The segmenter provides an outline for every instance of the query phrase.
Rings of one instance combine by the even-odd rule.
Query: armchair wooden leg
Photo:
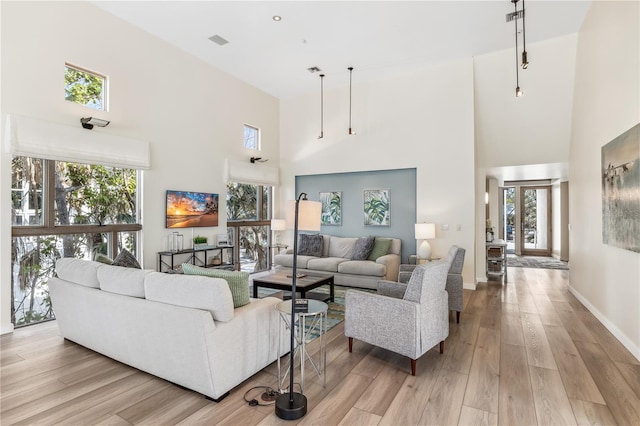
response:
[[[440,353],[442,354],[444,352],[445,342],[446,341],[441,341],[440,344]]]
[[[352,350],[353,342],[353,338],[351,337],[348,338],[349,346],[349,351],[351,354]]]
[[[416,374],[416,359],[411,359],[411,372],[412,376],[415,376]]]
[[[456,323],[459,323],[460,321],[460,312],[458,311],[456,311]]]

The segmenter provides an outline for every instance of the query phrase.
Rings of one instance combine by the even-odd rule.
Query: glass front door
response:
[[[519,237],[521,253],[524,255],[534,255],[551,256],[551,198],[550,187],[520,187],[521,215],[520,219],[521,239]]]

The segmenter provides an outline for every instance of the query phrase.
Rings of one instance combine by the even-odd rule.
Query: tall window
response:
[[[257,128],[248,125],[244,125],[244,147],[248,149],[260,150],[260,130]]]
[[[65,99],[92,108],[99,110],[107,110],[106,105],[106,77],[68,64],[65,64]]]
[[[136,254],[141,225],[137,221],[137,186],[138,174],[137,170],[38,159],[27,157],[13,157],[12,162],[12,299],[11,311],[13,323],[17,326],[53,319],[53,315],[46,282],[53,274],[56,258],[71,257],[93,259],[99,252],[113,258],[123,247]]]
[[[231,240],[236,248],[236,258],[240,260],[240,269],[249,272],[256,272],[269,269],[269,240],[271,211],[269,207],[271,205],[272,187],[267,186],[227,182],[227,227],[232,231]]]

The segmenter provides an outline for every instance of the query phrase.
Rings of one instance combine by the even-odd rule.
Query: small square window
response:
[[[248,149],[260,150],[260,130],[257,128],[248,125],[244,125],[244,147]]]
[[[65,99],[85,106],[99,110],[106,110],[106,77],[65,63]]]

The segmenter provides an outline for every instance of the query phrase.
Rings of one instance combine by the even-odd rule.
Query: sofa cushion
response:
[[[318,257],[322,256],[323,248],[323,239],[322,235],[316,234],[300,234],[299,236],[298,255],[314,256]]]
[[[97,274],[101,290],[133,297],[145,298],[144,283],[145,275],[150,272],[140,269],[109,265],[104,265],[98,269]]]
[[[386,273],[386,266],[382,264],[367,260],[351,260],[339,264],[337,272],[346,274],[357,275],[364,275],[371,276],[384,277]]]
[[[237,308],[246,305],[250,303],[249,286],[249,273],[241,271],[233,271],[211,268],[205,268],[187,263],[182,263],[182,269],[185,275],[198,275],[224,279],[229,286],[232,296],[234,308]]]
[[[329,257],[325,258],[313,258],[308,261],[306,269],[321,271],[332,272],[338,272],[338,268],[340,264],[349,260],[349,259],[334,257]]]
[[[173,305],[205,310],[210,312],[214,320],[226,322],[233,319],[234,313],[233,300],[229,286],[225,280],[211,277],[177,274],[168,274],[157,272],[150,272],[145,278],[144,287],[147,299],[154,301]]]
[[[113,261],[112,265],[116,266],[120,266],[124,267],[141,269],[141,267],[135,256],[125,249],[121,249],[117,256]]]
[[[391,245],[392,240],[388,238],[375,238],[375,243],[373,248],[368,258],[370,260],[374,260],[374,262],[378,258],[387,254]]]
[[[331,237],[331,235],[326,234],[322,234],[323,238],[323,250],[321,258],[322,257],[329,257],[329,252]]]
[[[291,268],[293,267],[293,254],[280,254],[275,256],[275,263],[280,266]],[[312,259],[317,259],[313,256],[309,256],[299,255],[297,257],[297,268],[307,268],[308,262]]]
[[[105,264],[97,262],[73,258],[61,258],[56,261],[55,270],[58,278],[80,285],[93,288],[100,288],[100,283],[97,274],[97,270]]]
[[[352,256],[351,260],[367,260],[374,246],[375,242],[375,237],[360,237],[356,242]]]
[[[358,238],[341,237],[331,236],[330,241],[329,253],[329,257],[336,257],[340,258],[351,259],[355,245],[358,239]]]

